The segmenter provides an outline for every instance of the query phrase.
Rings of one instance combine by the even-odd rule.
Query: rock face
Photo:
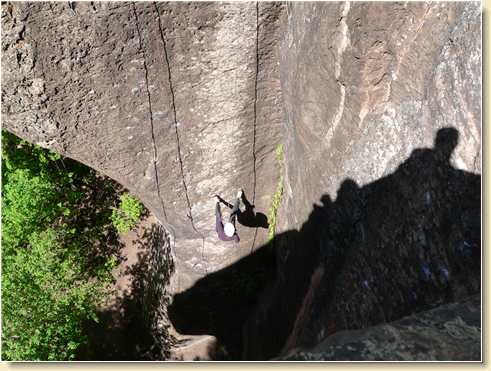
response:
[[[216,336],[223,356],[247,359],[268,359],[300,347],[312,347],[336,331],[358,329],[395,320],[438,304],[460,300],[480,291],[481,51],[481,6],[479,2],[440,3],[96,3],[2,3],[2,127],[24,138],[78,160],[114,178],[138,196],[170,232],[176,272],[169,290],[176,294],[172,310],[177,330],[188,334]],[[240,244],[221,242],[216,238],[213,195],[218,193],[230,201],[240,187],[259,212],[267,214],[282,170],[285,190],[279,211],[276,238],[267,244],[267,229],[239,227]],[[274,154],[277,144],[284,144],[284,164],[278,164]],[[231,327],[239,334],[233,338],[226,333]],[[236,310],[236,319],[226,314]],[[208,301],[221,299],[220,305]]]
[[[344,331],[331,336],[313,349],[302,351],[298,350],[280,360],[297,361],[382,361],[477,361],[481,360],[481,348],[480,344],[481,332],[481,314],[480,297],[475,297],[462,303],[444,305],[439,308],[404,318],[393,323],[380,325],[363,330],[351,331]]]
[[[190,289],[175,296],[168,314],[179,332],[194,334],[207,333],[214,335],[236,359],[265,360],[299,347],[312,347],[334,333],[344,330],[362,329],[381,323],[391,322],[410,314],[420,312],[439,304],[463,300],[480,291],[480,176],[453,167],[449,162],[458,140],[457,130],[448,128],[438,131],[433,148],[418,149],[392,173],[362,187],[349,178],[343,182],[334,201],[327,193],[321,197],[322,205],[316,205],[299,230],[294,229],[278,234],[273,241],[229,267],[213,273],[200,280]],[[243,334],[239,340],[231,334]]]
[[[461,169],[480,173],[481,116],[480,111],[481,88],[480,65],[481,58],[480,31],[480,4],[472,2],[453,4],[443,2],[431,4],[415,3],[346,3],[293,4],[288,7],[285,32],[280,49],[282,91],[286,115],[285,125],[287,156],[286,210],[296,210],[287,214],[289,219],[284,228],[299,227],[311,212],[311,205],[325,193],[334,196],[344,180],[350,177],[361,186],[393,172],[417,147],[431,147],[437,130],[443,127],[456,127],[459,132],[459,144],[453,155],[452,162]]]
[[[2,3],[2,110],[4,127],[18,135],[80,161],[115,179],[137,195],[173,235],[179,272],[174,283],[174,291],[181,291],[191,286],[197,278],[233,262],[266,240],[266,229],[241,229],[242,242],[237,246],[217,240],[215,230],[215,193],[231,201],[241,187],[258,211],[267,211],[277,176],[273,151],[280,139],[282,110],[277,51],[280,4],[230,3],[75,3],[70,4]]]

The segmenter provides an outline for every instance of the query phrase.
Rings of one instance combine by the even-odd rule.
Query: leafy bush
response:
[[[132,229],[140,217],[143,210],[143,205],[134,197],[126,193],[121,195],[120,200],[120,204],[119,208],[113,209],[111,217],[113,224],[119,233],[126,233]]]
[[[82,333],[82,324],[87,318],[97,321],[96,306],[104,297],[106,284],[110,278],[108,269],[101,270],[98,280],[93,280],[83,268],[77,249],[62,245],[62,238],[52,228],[42,232],[35,232],[30,235],[28,248],[19,249],[4,267],[2,284],[3,288],[2,296],[4,317],[3,322],[3,334],[4,340],[2,349],[3,357],[9,360],[66,360],[73,359],[76,349],[85,339]]]
[[[74,358],[78,347],[86,340],[82,332],[82,322],[89,320],[97,321],[95,308],[108,294],[108,289],[111,278],[110,272],[117,262],[108,250],[106,240],[112,234],[111,206],[115,204],[118,190],[115,184],[84,165],[22,140],[9,133],[2,132],[2,350],[2,359],[7,360],[68,360]]]
[[[2,202],[3,210],[2,217],[3,229],[2,240],[5,248],[14,248],[26,243],[31,233],[41,230],[45,225],[50,223],[55,218],[59,211],[59,208],[55,202],[57,198],[51,181],[45,177],[39,176],[34,176],[29,169],[17,169],[13,171],[6,171],[9,175],[9,180],[6,184],[4,183]]]

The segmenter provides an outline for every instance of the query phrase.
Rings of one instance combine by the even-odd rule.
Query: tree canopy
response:
[[[117,228],[123,232],[129,230],[138,219],[143,209],[139,201],[123,192],[115,182],[98,174],[92,169],[70,159],[65,159],[55,153],[24,141],[9,133],[2,131],[2,351],[2,359],[7,360],[72,360],[76,355],[76,350],[86,339],[83,333],[84,321],[97,321],[97,307],[108,297],[112,270],[117,263],[114,250],[111,246],[117,239]]]

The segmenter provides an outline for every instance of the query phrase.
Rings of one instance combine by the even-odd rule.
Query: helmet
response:
[[[233,236],[235,232],[235,228],[233,224],[229,222],[226,222],[224,226],[224,231],[226,235],[226,236],[231,237]]]

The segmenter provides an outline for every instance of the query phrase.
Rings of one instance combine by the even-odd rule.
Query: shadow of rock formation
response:
[[[181,333],[189,335],[210,334],[218,339],[219,345],[217,351],[217,359],[239,359],[242,346],[242,328],[256,302],[257,293],[263,289],[267,283],[273,281],[276,262],[273,246],[265,246],[233,265],[223,270],[212,273],[196,283],[191,289],[175,296],[169,310],[169,315],[175,328]]]
[[[160,224],[156,223],[144,229],[134,242],[138,251],[137,263],[127,267],[124,275],[131,278],[131,287],[107,309],[98,313],[100,323],[88,323],[85,330],[89,343],[81,349],[78,359],[83,360],[113,361],[146,360],[162,360],[168,358],[174,338],[169,332],[169,322],[167,318],[167,308],[170,298],[165,289],[174,270],[169,243],[169,237]]]
[[[175,296],[168,314],[178,332],[186,334],[210,334],[216,336],[222,351],[220,357],[231,360],[265,360],[283,354],[294,348],[314,346],[330,335],[342,330],[359,329],[392,321],[446,303],[457,301],[480,292],[480,220],[481,216],[480,175],[456,169],[449,161],[458,140],[458,131],[452,128],[438,130],[433,148],[417,149],[395,172],[362,187],[347,178],[339,188],[335,202],[326,194],[321,199],[322,205],[315,205],[308,219],[299,230],[293,230],[277,235],[275,239],[233,265],[204,277],[188,290]]]

